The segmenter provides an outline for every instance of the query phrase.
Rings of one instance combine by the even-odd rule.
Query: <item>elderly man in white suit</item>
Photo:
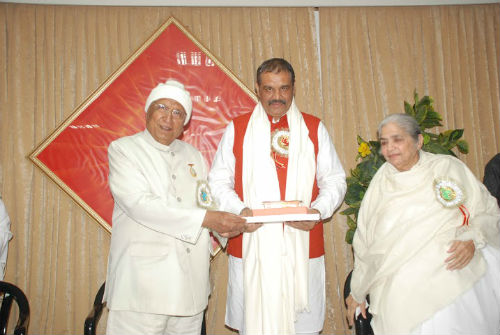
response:
[[[107,334],[199,334],[210,291],[209,276],[210,239],[209,229],[219,233],[224,237],[234,236],[245,229],[245,219],[233,214],[213,210],[212,198],[206,182],[207,168],[201,153],[192,146],[178,139],[191,116],[192,104],[189,93],[179,81],[169,80],[153,89],[146,101],[146,129],[136,134],[118,139],[110,144],[108,151],[110,173],[109,184],[115,202],[112,221],[113,225],[104,300],[109,308]]]

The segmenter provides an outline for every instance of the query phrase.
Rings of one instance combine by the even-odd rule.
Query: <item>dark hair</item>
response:
[[[294,85],[295,79],[295,74],[293,68],[289,62],[284,59],[280,58],[273,58],[265,61],[258,67],[257,72],[257,84],[261,84],[261,74],[267,72],[279,73],[283,71],[290,73],[291,77],[292,85]]]

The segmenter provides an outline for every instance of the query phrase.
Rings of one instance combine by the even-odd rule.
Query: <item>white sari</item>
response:
[[[436,155],[420,151],[420,159],[411,170],[400,172],[388,163],[384,164],[375,175],[364,198],[359,214],[358,225],[353,242],[355,261],[351,287],[353,297],[358,302],[364,301],[366,294],[370,294],[371,303],[370,310],[373,315],[372,326],[376,334],[408,334],[424,321],[430,318],[438,311],[451,304],[454,300],[473,286],[486,272],[487,267],[481,252],[476,252],[469,264],[463,270],[447,271],[444,261],[449,255],[447,251],[452,240],[474,240],[477,250],[487,245],[498,248],[500,210],[494,198],[461,161],[451,156]],[[442,178],[453,180],[465,193],[465,207],[470,212],[469,229],[456,237],[457,229],[463,224],[464,216],[458,207],[446,208],[438,201],[433,183]]]

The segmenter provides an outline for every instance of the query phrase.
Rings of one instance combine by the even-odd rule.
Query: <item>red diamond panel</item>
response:
[[[133,134],[145,128],[144,102],[152,88],[169,78],[173,78],[183,82],[193,98],[193,111],[192,118],[183,135],[182,139],[198,148],[203,154],[209,166],[225,127],[232,118],[252,110],[255,105],[255,95],[174,19],[170,18],[160,29],[75,111],[72,115],[31,154],[30,158],[92,216],[107,229],[110,230],[113,205],[113,201],[108,185],[108,171],[107,148],[110,142],[120,137]]]

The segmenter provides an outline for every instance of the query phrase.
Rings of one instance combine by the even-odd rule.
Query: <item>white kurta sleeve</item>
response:
[[[346,178],[345,173],[332,141],[323,123],[320,121],[318,128],[318,144],[317,167],[317,184],[319,189],[319,193],[316,199],[311,203],[311,207],[319,211],[323,219],[329,218],[342,202],[346,191]]]
[[[108,151],[109,165],[110,170],[109,177],[109,184],[115,202],[115,206],[119,206],[126,215],[138,223],[152,230],[169,235],[178,239],[195,244],[201,232],[201,225],[206,214],[206,210],[194,207],[188,208],[175,207],[166,200],[151,191],[151,184],[158,181],[152,180],[148,173],[129,157],[123,148],[114,141],[109,147]],[[116,220],[114,212],[113,223]]]
[[[210,188],[213,195],[217,200],[220,211],[221,210],[236,214],[240,214],[241,210],[246,207],[237,194],[234,189],[235,179],[235,164],[236,160],[233,152],[234,138],[234,125],[232,121],[227,127],[219,144],[208,178]]]
[[[10,219],[7,212],[4,203],[0,198],[0,276],[0,280],[3,280],[5,272],[5,268],[7,259],[8,251],[8,243],[12,236],[10,229]]]

